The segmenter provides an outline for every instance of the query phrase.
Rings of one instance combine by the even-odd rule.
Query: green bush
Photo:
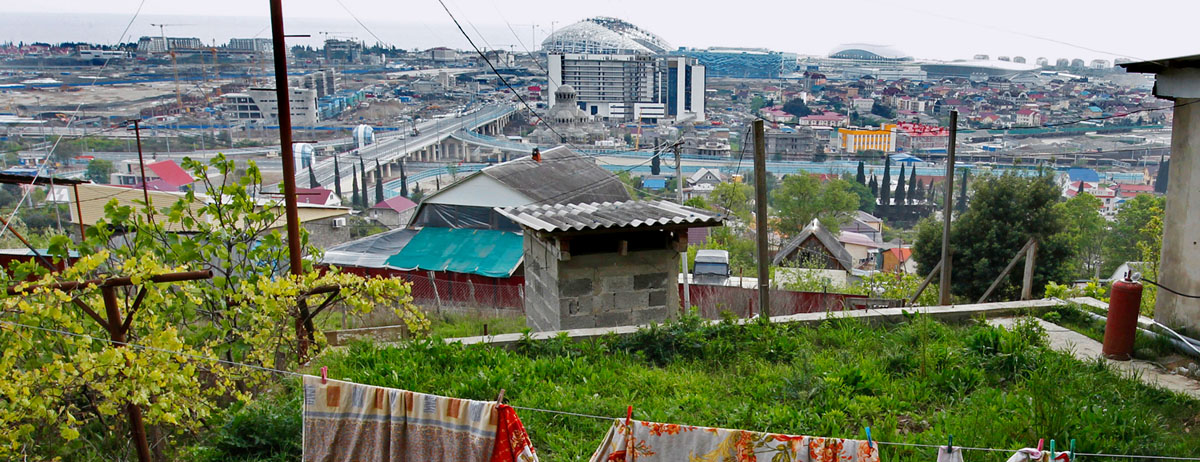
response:
[[[198,447],[192,459],[204,462],[246,461],[279,462],[297,460],[301,454],[301,442],[299,437],[302,433],[301,394],[298,380],[288,379],[282,391],[268,395],[245,406],[236,403],[224,412],[218,427],[210,434],[206,443]]]

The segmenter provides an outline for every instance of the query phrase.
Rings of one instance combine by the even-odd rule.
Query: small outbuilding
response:
[[[681,253],[687,250],[689,228],[719,226],[724,218],[712,212],[656,200],[521,206],[496,209],[499,213],[520,225],[524,231],[525,309],[527,325],[536,331],[540,331],[647,324],[677,317],[680,311],[678,280]]]

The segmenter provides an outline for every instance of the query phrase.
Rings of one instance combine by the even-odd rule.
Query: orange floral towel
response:
[[[637,421],[627,425],[624,420],[616,420],[590,462],[656,462],[660,461],[721,462],[879,462],[878,447],[872,447],[865,441],[765,433],[737,430]]]
[[[515,410],[509,405],[502,404],[496,407],[499,415],[496,442],[491,461],[496,462],[539,462],[535,451],[526,431]]]

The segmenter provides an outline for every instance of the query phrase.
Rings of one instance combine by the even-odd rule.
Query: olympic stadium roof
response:
[[[633,54],[653,54],[664,53],[674,48],[659,36],[617,18],[603,17],[594,17],[567,26],[554,32],[542,42],[543,51],[554,53]]]
[[[1041,68],[1037,65],[995,60],[959,60],[947,62],[929,62],[921,64],[922,70],[926,71],[929,77],[967,77],[973,74],[982,74],[990,76],[999,76],[1008,77],[1027,72],[1032,72]]]
[[[912,56],[889,46],[860,43],[841,44],[829,53],[830,58],[870,60],[904,61],[909,61],[914,60]]]

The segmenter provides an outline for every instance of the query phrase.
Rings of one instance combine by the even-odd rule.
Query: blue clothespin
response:
[[[871,434],[871,430],[869,426],[866,426],[865,429],[869,447],[874,449],[874,443]]]
[[[952,435],[948,435],[947,453],[953,453],[953,437]]]
[[[1076,440],[1071,438],[1070,443],[1069,462],[1074,462],[1075,456],[1075,450]]]
[[[1052,459],[1056,457],[1055,450],[1056,444],[1054,439],[1052,439],[1051,438],[1049,448],[1051,460]]]

